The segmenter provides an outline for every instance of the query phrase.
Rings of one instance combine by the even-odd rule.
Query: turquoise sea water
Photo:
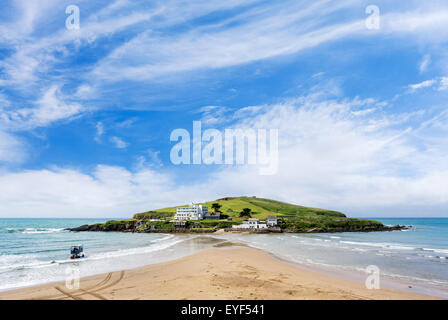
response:
[[[192,237],[161,234],[141,234],[110,232],[72,232],[63,230],[70,227],[103,222],[108,219],[0,219],[0,291],[43,283],[66,280],[67,276],[67,267],[77,267],[81,277],[107,272],[133,268],[176,258],[193,253],[202,248],[201,243],[187,241]],[[84,244],[85,259],[69,260],[70,246]]]
[[[211,246],[215,243],[212,239],[231,240],[247,243],[247,245],[263,249],[282,259],[315,269],[350,277],[361,282],[366,276],[364,269],[370,265],[376,265],[381,270],[381,283],[407,290],[414,290],[448,298],[448,218],[400,219],[376,218],[388,225],[400,224],[413,226],[412,230],[391,232],[358,233],[310,234],[236,234],[210,235],[183,235],[86,232],[66,232],[64,228],[100,222],[107,220],[81,219],[0,219],[0,290],[5,290],[65,279],[68,266],[74,266],[79,269],[81,277],[105,272],[128,269],[181,257]],[[74,261],[69,259],[70,245],[83,244],[87,258]]]
[[[386,225],[394,225],[399,224],[414,227],[405,231],[361,233],[291,234],[271,235],[241,234],[225,235],[235,241],[240,241],[269,252],[283,259],[316,269],[360,281],[365,281],[367,265],[375,265],[380,269],[381,280],[385,286],[424,293],[448,298],[448,218],[402,218],[398,219],[382,218],[370,218],[382,222]]]

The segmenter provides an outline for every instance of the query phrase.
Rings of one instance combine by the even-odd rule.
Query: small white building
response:
[[[239,229],[263,229],[267,228],[267,224],[265,223],[260,223],[259,219],[255,218],[249,218],[249,219],[245,221],[240,225],[233,225],[232,228]]]
[[[267,216],[266,219],[266,223],[268,227],[272,227],[277,226],[278,223],[277,218],[278,217],[272,216]]]
[[[204,217],[208,212],[208,208],[209,207],[201,205],[193,204],[188,207],[180,207],[178,208],[174,217],[175,220],[200,220],[204,219]]]

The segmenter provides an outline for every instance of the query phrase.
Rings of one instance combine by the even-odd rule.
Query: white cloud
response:
[[[52,86],[46,90],[34,105],[34,107],[23,107],[19,108],[9,101],[4,95],[0,94],[0,161],[9,165],[17,165],[24,161],[27,157],[27,151],[26,144],[17,135],[17,131],[30,130],[39,127],[45,127],[53,124],[59,121],[68,121],[81,115],[86,109],[77,103],[66,102],[67,97],[62,94],[58,86]]]
[[[229,111],[229,109],[225,107],[217,106],[207,106],[200,108],[199,113],[202,113],[202,117],[201,120],[203,124],[210,125],[214,125],[224,123],[228,121],[229,119],[227,114]]]
[[[153,171],[146,169],[133,173],[122,168],[99,165],[91,175],[71,169],[54,168],[50,170],[26,171],[18,173],[9,173],[0,176],[0,201],[2,205],[0,209],[0,216],[55,217],[80,217],[113,216],[125,217],[149,207],[160,204],[168,198],[165,189],[170,182],[165,176]]]
[[[160,151],[155,151],[151,149],[146,150],[146,155],[141,156],[137,157],[137,160],[136,169],[139,170],[150,167],[157,167],[159,168],[163,166],[163,164],[160,158]]]
[[[76,103],[67,103],[63,101],[64,97],[62,95],[59,88],[57,86],[53,86],[46,91],[43,96],[38,102],[38,108],[33,109],[29,110],[24,109],[17,111],[25,115],[30,115],[30,121],[39,126],[43,126],[55,121],[71,118],[81,113],[84,109],[82,106]]]
[[[116,123],[115,126],[119,128],[131,128],[137,119],[138,118],[130,118],[123,121]]]
[[[117,10],[124,9],[127,7],[132,6],[132,3],[128,0],[116,0],[101,10],[96,14],[91,17],[105,17],[109,16],[117,11]]]
[[[7,107],[11,105],[11,104],[9,100],[6,95],[2,94],[1,92],[0,95],[0,110],[1,110],[5,107]]]
[[[255,24],[247,25],[243,28],[239,28],[203,34],[195,32],[172,38],[155,38],[149,33],[142,34],[116,50],[99,64],[92,74],[102,80],[114,81],[121,80],[145,80],[175,73],[197,70],[221,68],[269,58],[280,55],[291,54],[304,49],[313,47],[325,42],[337,40],[343,37],[363,30],[363,24],[359,21],[342,25],[338,25],[318,30],[300,35],[290,34],[285,30],[286,26],[281,26],[280,30],[273,30],[269,33],[263,32],[261,27]],[[291,26],[290,32],[296,29]]]
[[[52,86],[44,92],[40,99],[36,102],[36,106],[32,108],[17,108],[13,110],[9,110],[1,115],[1,119],[4,125],[11,129],[23,129],[47,126],[54,122],[62,120],[67,120],[79,115],[86,109],[77,103],[69,103],[65,102],[66,97],[61,92],[58,86]]]
[[[372,99],[359,99],[327,100],[312,95],[288,100],[281,104],[261,106],[249,115],[233,123],[233,127],[270,128],[279,128],[279,170],[275,176],[259,176],[257,167],[216,167],[212,173],[200,179],[190,179],[185,183],[181,176],[177,177],[162,171],[157,172],[147,168],[144,158],[134,172],[120,167],[99,166],[90,174],[71,169],[54,168],[50,170],[38,170],[0,175],[0,215],[73,216],[128,216],[135,212],[161,207],[234,195],[258,195],[300,204],[342,210],[353,216],[374,215],[408,215],[406,208],[426,208],[439,207],[439,211],[420,211],[419,215],[442,215],[448,203],[448,140],[447,136],[448,127],[438,125],[446,122],[448,113],[441,113],[430,119],[423,125],[413,128],[408,122],[421,114],[388,115],[384,111],[354,114],[355,111],[372,109],[378,102]]]
[[[82,100],[89,99],[90,99],[96,96],[97,92],[96,93],[96,89],[91,86],[85,84],[81,84],[77,89],[74,95],[76,97]]]
[[[101,137],[104,133],[105,131],[104,126],[102,122],[98,122],[95,127],[96,127],[96,134],[94,140],[98,143],[100,143],[101,139]]]
[[[436,82],[436,80],[428,80],[415,84],[413,84],[409,85],[409,88],[413,91],[420,89],[429,87],[433,86]]]
[[[150,150],[147,150],[148,157],[151,163],[157,166],[161,166],[163,165],[161,160],[160,159],[160,151],[156,151],[152,150],[148,149]]]
[[[51,11],[55,11],[55,5],[61,1],[57,0],[40,0],[36,1],[20,0],[14,0],[13,3],[16,9],[19,14],[15,21],[11,22],[7,24],[8,30],[4,35],[4,37],[10,40],[14,38],[17,39],[21,37],[24,37],[32,33],[35,29],[37,24],[39,23],[49,15]],[[13,12],[15,10],[10,10]]]
[[[325,75],[325,72],[319,72],[314,74],[313,73],[312,78],[319,78]]]
[[[438,89],[439,91],[443,91],[448,90],[448,77],[442,77],[440,80],[440,84]]]
[[[326,1],[316,2],[306,8],[292,1],[285,4],[271,4],[259,7],[216,24],[201,26],[184,33],[161,36],[154,35],[151,31],[142,33],[115,50],[105,59],[100,63],[93,73],[103,79],[109,80],[130,79],[137,80],[150,79],[175,72],[189,71],[206,68],[219,68],[297,52],[303,49],[312,47],[324,42],[338,40],[350,34],[353,35],[365,30],[363,21],[350,21],[346,23],[327,26],[324,17],[328,17],[335,12],[344,8],[350,8],[351,1],[341,1],[330,4]],[[317,12],[322,18],[312,19]],[[218,2],[211,2],[210,6],[218,6]]]
[[[376,215],[390,214],[405,215],[403,208],[407,206],[417,207],[448,206],[448,197],[447,138],[433,139],[433,131],[437,124],[444,121],[446,114],[432,123],[431,128],[412,128],[407,125],[408,120],[417,115],[384,116],[382,111],[368,116],[352,114],[358,103],[351,101],[321,101],[308,98],[304,98],[282,104],[266,106],[256,117],[249,117],[239,123],[242,127],[263,128],[280,128],[279,170],[276,176],[258,176],[257,171],[246,168],[231,170],[223,170],[210,179],[218,185],[223,185],[234,194],[256,194],[307,205],[347,210],[353,214],[362,215],[380,208]],[[439,127],[439,137],[446,137],[448,128]],[[423,141],[424,147],[414,141]],[[428,212],[427,215],[443,213]],[[367,110],[372,109],[367,104]]]
[[[126,216],[132,212],[197,200],[207,200],[227,195],[254,194],[302,204],[340,209],[347,208],[360,215],[368,208],[400,208],[411,206],[447,205],[447,164],[446,115],[440,114],[417,128],[406,125],[409,119],[423,116],[419,114],[388,115],[379,111],[384,104],[371,99],[327,100],[315,95],[290,100],[277,105],[245,107],[230,115],[227,109],[214,106],[203,109],[204,121],[217,126],[232,120],[232,126],[280,128],[280,166],[278,175],[261,177],[255,168],[220,168],[202,181],[179,186],[171,175],[153,172],[147,168],[147,162],[157,163],[160,159],[158,151],[149,151],[135,172],[117,167],[99,166],[92,172],[84,173],[74,169],[57,168],[0,174],[0,215],[43,215]],[[73,55],[81,45],[94,43],[98,39],[151,21],[151,31],[147,28],[109,54],[95,66],[93,73],[103,79],[114,81],[122,79],[145,80],[175,73],[226,67],[291,54],[326,43],[356,37],[395,37],[423,44],[446,41],[448,33],[440,32],[448,27],[448,8],[440,1],[440,7],[429,6],[424,10],[413,10],[410,2],[408,11],[399,10],[382,15],[381,29],[377,31],[366,30],[363,12],[356,1],[314,1],[309,6],[293,1],[282,3],[262,3],[214,24],[194,25],[179,32],[165,33],[160,31],[212,12],[222,12],[256,1],[206,1],[170,2],[159,7],[139,10],[132,1],[118,0],[99,12],[82,18],[82,32],[68,32],[62,23],[57,31],[39,38],[34,33],[39,24],[44,25],[47,14],[55,1],[39,1],[27,6],[28,0],[17,1],[23,8],[20,17],[11,23],[0,25],[0,41],[15,52],[0,62],[3,74],[0,84],[14,88],[18,86],[28,93],[34,85],[39,86],[54,65]],[[22,140],[2,129],[20,130],[50,125],[57,121],[74,119],[85,111],[85,107],[65,96],[59,86],[50,86],[28,106],[16,106],[0,94],[1,113],[0,148],[0,162],[17,163],[24,157]],[[95,96],[98,79],[80,74],[93,85],[80,84],[74,94],[76,99],[89,99]],[[409,85],[409,90],[416,91],[423,88],[448,89],[448,79],[444,77]],[[116,136],[109,138],[116,148],[125,149],[129,144]],[[431,56],[426,55],[420,63],[419,70],[423,73],[431,63]],[[100,122],[96,127],[98,139],[104,134],[104,125]],[[341,23],[340,16],[353,18]],[[427,132],[438,131],[435,137]]]
[[[425,55],[420,63],[419,68],[420,73],[425,72],[427,69],[431,62],[431,57],[428,53],[427,55]]]
[[[364,17],[356,13],[360,5],[352,1],[341,1],[329,3],[328,1],[317,1],[306,7],[301,4],[294,2],[261,6],[215,24],[200,26],[182,33],[162,34],[151,32],[144,32],[116,49],[98,64],[92,74],[103,80],[113,81],[122,80],[146,80],[181,72],[227,67],[294,53],[326,43],[343,40],[349,37],[371,37],[375,36],[402,37],[411,34],[419,41],[446,41],[446,34],[437,31],[448,26],[448,10],[447,6],[433,7],[423,11],[412,7],[407,11],[399,10],[381,16],[382,26],[377,33],[365,28]],[[336,13],[345,12],[343,22],[334,18]],[[419,66],[424,70],[428,66],[430,57]]]
[[[0,66],[5,75],[2,85],[9,86],[19,85],[28,90],[38,83],[55,64],[75,54],[80,46],[92,44],[97,38],[113,35],[120,31],[129,30],[136,26],[141,26],[140,31],[133,31],[131,40],[119,46],[96,65],[93,74],[104,80],[114,81],[122,79],[145,80],[181,72],[226,67],[294,53],[326,43],[341,40],[348,37],[391,36],[403,36],[416,35],[419,41],[447,40],[446,34],[438,31],[448,26],[448,8],[441,1],[422,10],[417,1],[409,3],[405,12],[400,6],[381,16],[381,30],[377,32],[366,31],[363,12],[356,1],[348,0],[331,2],[324,0],[311,2],[306,6],[295,1],[279,3],[259,3],[255,0],[239,1],[168,1],[162,4],[143,5],[126,0],[117,0],[95,11],[82,11],[82,27],[77,33],[66,30],[64,24],[52,25],[54,32],[39,37],[32,32],[48,22],[45,17],[52,16],[69,2],[50,0],[32,2],[21,0],[15,2],[20,14],[12,16],[13,22],[1,24],[0,31],[13,30],[11,35],[0,38],[9,47],[14,49],[14,53],[0,62]],[[183,32],[163,32],[159,31],[211,13],[241,7],[240,13],[214,23],[206,23],[188,28]],[[425,69],[431,60],[428,54],[419,66],[421,70]],[[87,87],[81,85],[79,94],[84,93]],[[90,75],[83,74],[84,80],[91,80]],[[142,28],[146,23],[148,28]]]
[[[0,163],[14,165],[19,164],[26,158],[25,147],[24,142],[19,138],[6,132],[0,130]]]
[[[114,136],[110,138],[110,141],[114,144],[115,148],[124,149],[128,147],[128,143],[121,139],[121,138]]]
[[[416,84],[412,84],[408,86],[409,88],[411,93],[416,91],[420,89],[432,87],[434,88],[437,84],[438,85],[437,90],[440,91],[444,91],[448,89],[448,77],[442,77],[438,78],[424,81]]]
[[[20,0],[18,3],[19,15],[13,25],[1,25],[0,30],[15,30],[0,38],[4,42],[15,51],[0,62],[0,66],[5,76],[0,82],[3,86],[20,86],[28,90],[35,85],[38,85],[37,81],[47,76],[46,71],[52,68],[55,62],[59,62],[68,56],[75,54],[80,45],[92,43],[96,39],[110,35],[139,23],[146,22],[159,11],[155,10],[140,12],[120,13],[115,16],[104,16],[102,20],[98,22],[98,17],[94,13],[91,17],[83,10],[82,28],[76,31],[67,30],[64,22],[53,26],[54,32],[42,37],[32,36],[38,22],[46,27],[48,21],[43,21],[44,17],[54,17],[56,9],[65,10],[64,4],[57,0],[31,1]],[[61,16],[65,16],[65,11],[61,11]],[[87,87],[80,86],[81,91]],[[66,1],[67,5],[73,3]],[[121,6],[117,4],[117,9]]]
[[[429,43],[439,43],[447,40],[447,35],[439,31],[448,27],[448,9],[445,3],[438,6],[428,6],[423,9],[421,7],[417,8],[410,8],[406,11],[402,10],[386,14],[381,17],[381,30],[388,34],[406,35],[413,34],[416,38],[415,40],[423,41]]]

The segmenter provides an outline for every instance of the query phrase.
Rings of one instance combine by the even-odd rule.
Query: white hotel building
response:
[[[198,205],[193,204],[188,207],[181,207],[177,208],[177,211],[174,217],[175,220],[200,220],[204,219],[204,217],[208,212],[208,206]]]
[[[265,223],[259,221],[259,219],[255,218],[249,218],[249,219],[243,222],[242,224],[238,225],[233,225],[232,228],[237,229],[264,229],[268,228],[268,225]]]

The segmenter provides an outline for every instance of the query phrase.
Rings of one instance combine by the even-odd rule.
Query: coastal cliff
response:
[[[173,207],[154,210],[135,214],[132,219],[120,220],[112,220],[102,224],[85,225],[75,228],[67,229],[71,231],[85,231],[159,233],[213,233],[218,231],[227,232],[276,233],[312,233],[335,232],[364,232],[393,231],[407,229],[407,227],[398,225],[390,227],[373,220],[350,218],[338,211],[306,207],[268,199],[253,197],[228,197],[200,204],[214,208],[216,215],[220,218],[191,221],[187,221],[181,225],[177,224],[173,219],[178,207]],[[263,220],[269,217],[275,217],[276,225],[268,228],[260,229],[245,229],[239,228],[246,219],[251,217]]]

